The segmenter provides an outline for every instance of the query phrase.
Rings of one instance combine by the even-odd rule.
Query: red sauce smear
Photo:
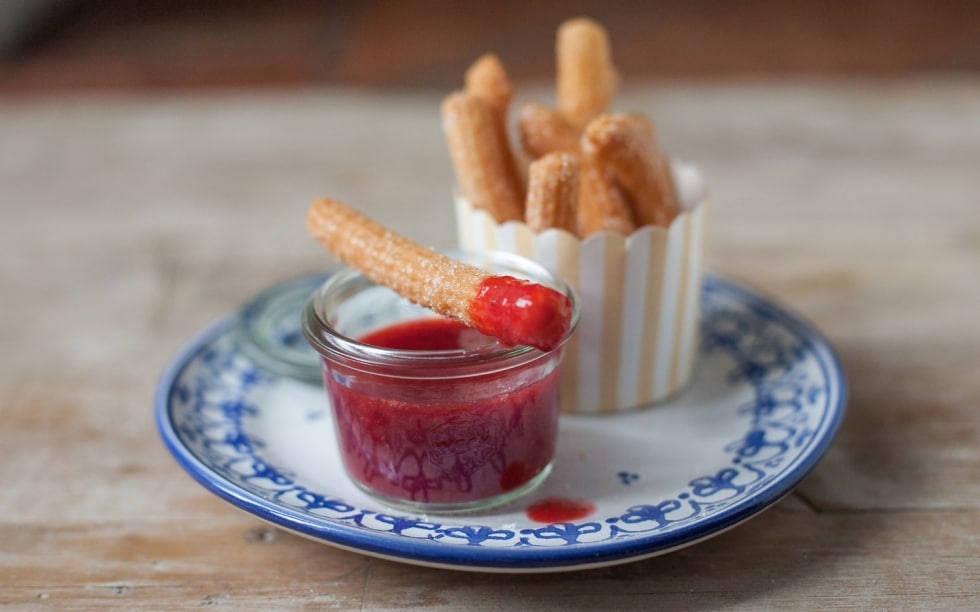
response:
[[[391,498],[437,503],[464,502],[488,498],[518,488],[539,474],[553,458],[558,424],[558,369],[536,379],[525,380],[534,364],[511,371],[464,379],[389,378],[349,369],[339,364],[330,365],[324,379],[334,412],[342,459],[350,476],[361,485]],[[363,342],[383,347],[410,350],[463,348],[493,341],[459,322],[443,318],[429,318],[392,325],[359,338]]]
[[[553,497],[541,500],[528,507],[526,513],[529,519],[536,522],[549,524],[575,521],[586,517],[595,512],[596,508],[590,501]]]
[[[510,345],[525,344],[546,351],[554,350],[561,342],[567,333],[570,325],[572,309],[570,300],[563,294],[548,287],[507,276],[490,276],[481,283],[467,314],[477,329]]]

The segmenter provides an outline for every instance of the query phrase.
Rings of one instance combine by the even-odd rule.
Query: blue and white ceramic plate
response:
[[[827,451],[844,413],[846,388],[839,362],[830,346],[813,328],[770,301],[732,282],[709,277],[704,283],[702,344],[698,369],[691,386],[666,404],[616,417],[563,417],[554,471],[542,487],[521,501],[484,514],[456,516],[413,516],[387,508],[354,488],[341,467],[325,395],[319,387],[260,371],[236,349],[234,319],[224,319],[192,341],[165,373],[156,396],[156,418],[163,440],[182,467],[210,491],[243,510],[286,530],[352,551],[415,564],[476,571],[527,572],[561,571],[610,565],[663,554],[712,537],[756,515],[791,491]],[[585,518],[552,524],[531,521],[526,511],[531,504],[550,498],[587,501],[595,510]]]

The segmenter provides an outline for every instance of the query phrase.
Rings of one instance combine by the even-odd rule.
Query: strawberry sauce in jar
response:
[[[407,301],[349,269],[333,276],[313,295],[302,315],[306,337],[321,356],[325,389],[332,410],[340,453],[347,474],[360,489],[392,506],[421,513],[445,513],[479,510],[506,503],[531,491],[546,478],[551,468],[558,433],[560,364],[563,344],[548,352],[526,346],[506,346],[458,322],[439,317]],[[510,254],[449,254],[494,273],[524,278],[563,291],[573,303],[572,334],[579,310],[572,289],[538,265]]]

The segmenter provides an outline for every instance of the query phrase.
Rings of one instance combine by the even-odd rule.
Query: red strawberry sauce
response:
[[[349,475],[366,490],[397,500],[441,504],[460,504],[495,497],[524,485],[549,465],[554,453],[558,422],[558,380],[557,355],[544,355],[501,372],[476,374],[465,378],[441,378],[424,363],[394,377],[334,363],[326,367],[325,379],[335,416],[342,458]],[[360,339],[365,344],[405,350],[431,350],[452,349],[490,342],[462,324],[448,319],[422,319],[385,327]]]

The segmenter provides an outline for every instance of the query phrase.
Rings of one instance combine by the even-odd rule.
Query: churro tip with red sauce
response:
[[[528,345],[546,352],[558,348],[567,336],[572,323],[572,304],[568,296],[549,287],[508,276],[496,275],[452,259],[391,231],[336,200],[321,198],[312,203],[307,218],[310,233],[321,245],[346,264],[358,270],[374,282],[389,287],[407,299],[447,317],[458,320],[507,345]]]

